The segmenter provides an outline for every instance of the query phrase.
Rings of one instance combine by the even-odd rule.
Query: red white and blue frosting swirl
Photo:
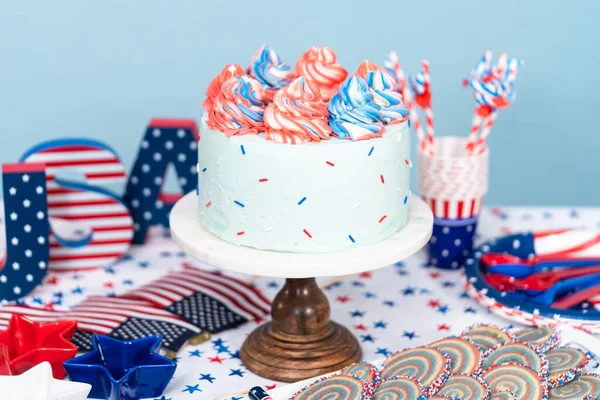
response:
[[[398,90],[399,86],[395,79],[386,69],[366,60],[357,68],[356,75],[364,79],[367,83],[374,97],[374,102],[381,107],[381,121],[385,124],[402,122],[408,119],[409,112],[403,103],[403,98]]]
[[[329,111],[329,123],[334,133],[340,139],[362,140],[377,137],[381,137],[384,130],[382,121],[381,107],[374,102],[374,96],[365,80],[357,76],[352,76],[341,83],[338,91],[331,99],[328,107]]]
[[[332,132],[327,119],[328,115],[327,105],[322,99],[320,92],[303,77],[299,77],[283,89],[276,93],[272,103],[268,105],[264,117],[267,139],[280,143],[287,143],[296,144],[329,139]]]
[[[256,134],[265,128],[263,119],[266,99],[264,91],[260,83],[256,80],[247,76],[229,78],[221,86],[221,91],[216,97],[213,102],[213,109],[208,112],[208,116],[206,122],[209,128],[221,131],[227,136],[246,134]]]
[[[249,75],[259,81],[267,91],[275,91],[289,84],[294,75],[289,65],[282,61],[279,55],[274,49],[264,43],[256,52],[251,59],[248,69]]]

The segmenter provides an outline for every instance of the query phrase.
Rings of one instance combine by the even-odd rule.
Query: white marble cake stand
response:
[[[173,240],[189,255],[216,267],[254,275],[286,278],[285,284],[273,301],[271,310],[272,320],[254,330],[245,341],[240,353],[241,360],[248,369],[261,376],[278,381],[292,382],[320,375],[337,370],[360,359],[361,351],[357,340],[346,328],[329,320],[330,310],[326,296],[316,284],[315,277],[347,275],[377,269],[405,259],[420,250],[428,241],[432,232],[433,216],[428,206],[416,196],[410,195],[407,225],[392,237],[378,244],[335,253],[321,254],[301,254],[259,250],[226,242],[207,231],[197,219],[197,196],[192,192],[183,197],[173,208],[170,215],[170,227]]]

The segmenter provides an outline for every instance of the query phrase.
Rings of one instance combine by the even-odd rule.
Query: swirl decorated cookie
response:
[[[352,376],[344,375],[334,375],[329,377],[319,379],[305,388],[293,395],[289,400],[319,400],[325,398],[329,400],[365,400],[370,398],[371,392],[371,386],[365,382]]]
[[[600,395],[600,376],[593,374],[581,374],[573,379],[573,380],[559,387],[551,389],[549,399],[552,400],[583,399],[587,396],[593,397]]]
[[[396,378],[382,381],[377,387],[372,396],[371,400],[410,400],[421,399],[424,395],[425,388],[423,386],[420,382],[413,378],[403,377]]]
[[[490,400],[517,400],[517,396],[513,392],[509,390],[504,390],[506,391],[501,391],[493,394],[491,395]]]
[[[467,338],[457,337],[448,337],[432,343],[429,346],[436,348],[443,351],[450,357],[452,364],[451,374],[471,374],[479,372],[483,360],[481,351],[477,345]]]
[[[530,368],[516,364],[504,364],[502,365],[493,366],[481,374],[482,379],[488,384],[492,394],[508,390],[513,392],[517,396],[517,400],[546,400],[548,395],[547,385],[544,378],[535,371]]]
[[[471,375],[457,374],[449,376],[445,383],[436,394],[437,395],[453,398],[459,398],[463,400],[488,400],[490,396],[490,391],[487,384],[481,379]]]
[[[509,363],[513,363],[529,367],[538,373],[543,376],[548,376],[549,363],[545,355],[529,344],[521,343],[503,343],[495,346],[489,349],[484,355],[482,369],[486,370],[493,366]]]
[[[350,365],[342,369],[340,373],[342,375],[349,375],[364,381],[370,384],[376,384],[380,380],[380,376],[379,371],[375,366],[367,362],[362,362]]]
[[[495,345],[507,342],[512,342],[514,338],[509,332],[496,326],[487,324],[476,324],[464,330],[461,336],[466,337],[472,341],[484,351],[488,350]]]
[[[548,360],[549,366],[548,384],[552,388],[560,386],[572,380],[583,371],[590,361],[591,358],[588,352],[572,347],[559,347],[547,352],[546,355]]]
[[[449,357],[440,350],[430,347],[420,347],[402,350],[387,357],[383,364],[381,375],[381,379],[390,379],[398,377],[409,377],[414,378],[423,384],[425,388],[425,394],[430,395],[435,394],[439,388],[443,385],[449,374],[451,367],[451,361]]]
[[[520,342],[527,343],[535,347],[540,351],[545,352],[553,349],[558,343],[560,337],[555,326],[544,325],[542,326],[525,328],[514,332],[514,338]]]

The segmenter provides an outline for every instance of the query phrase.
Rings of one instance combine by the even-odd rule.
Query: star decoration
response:
[[[361,338],[362,342],[374,342],[376,338],[375,338],[370,335],[361,335]]]
[[[381,321],[376,321],[374,324],[374,328],[381,328],[386,329],[387,327],[387,322]]]
[[[202,392],[201,388],[200,390],[199,388],[199,384],[197,384],[193,386],[189,385],[186,385],[186,389],[182,390],[182,392],[186,392],[193,393],[197,391]]]
[[[386,348],[377,348],[376,354],[380,354],[386,357],[387,356],[393,353]]]
[[[0,332],[0,344],[16,350],[10,356],[9,364],[12,374],[17,375],[22,373],[42,361],[47,361],[51,363],[54,378],[60,379],[65,376],[65,371],[62,365],[64,361],[74,357],[78,348],[70,342],[75,332],[77,324],[75,321],[61,321],[46,323],[36,323],[19,314],[13,314],[6,330]]]
[[[241,371],[241,369],[230,369],[231,372],[230,372],[229,376],[236,376],[243,377],[243,375],[245,372],[246,371]]]
[[[190,357],[201,357],[202,352],[200,352],[200,351],[196,349],[197,350],[189,351],[188,350],[189,356]]]
[[[171,360],[156,353],[162,340],[162,335],[154,335],[131,341],[122,341],[108,337],[94,334],[92,337],[93,351],[65,362],[64,365],[70,378],[75,381],[90,383],[92,387],[90,397],[111,400],[122,400],[126,395],[132,398],[154,398],[161,395],[175,372],[177,364]]]
[[[211,363],[217,363],[222,364],[223,360],[224,362],[225,360],[224,358],[220,358],[217,354],[217,356],[208,358]]]
[[[217,379],[210,374],[201,374],[201,378],[200,376],[199,380],[206,380],[210,382],[212,384],[214,380],[216,380]]]
[[[22,374],[15,376],[0,376],[0,386],[2,389],[2,398],[15,399],[58,400],[82,400],[86,399],[91,388],[90,384],[53,379],[51,365],[47,362],[41,362]]]
[[[408,338],[410,340],[414,339],[414,338],[418,337],[415,332],[404,331],[403,335],[401,336]]]
[[[405,296],[410,295],[414,295],[415,289],[410,287],[411,286],[407,286],[402,292],[403,295]]]
[[[350,312],[350,313],[352,317],[363,317],[365,313],[364,311],[354,310],[356,311]]]

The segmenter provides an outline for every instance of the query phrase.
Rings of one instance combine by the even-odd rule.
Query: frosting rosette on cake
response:
[[[206,98],[203,104],[203,108],[208,112],[212,110],[216,97],[221,93],[221,87],[224,82],[229,79],[235,77],[244,76],[245,72],[241,65],[237,64],[230,64],[225,66],[221,73],[214,78],[210,83],[206,91]]]
[[[303,77],[298,77],[286,87],[278,91],[275,95],[272,103],[267,106],[264,116],[266,139],[281,143],[287,143],[296,144],[329,139],[332,131],[328,123],[328,114],[327,105],[322,99],[320,92]]]
[[[374,72],[383,68],[368,60],[365,60],[360,64],[355,73],[355,75],[360,77],[364,79],[366,79],[366,77],[369,73]]]
[[[256,134],[260,131],[264,131],[264,123],[263,119],[266,99],[264,91],[260,83],[256,80],[248,76],[232,77],[221,84],[220,93],[215,97],[212,110],[209,110],[206,122],[209,128],[223,132],[228,137],[235,135],[250,134]]]
[[[396,82],[394,78],[386,71],[382,69],[378,69],[367,74],[365,79],[374,96],[374,103],[381,107],[381,119],[384,124],[403,122],[408,119],[409,112],[402,102],[402,95],[395,90]]]
[[[298,75],[302,76],[315,85],[320,92],[324,100],[329,100],[336,92],[340,84],[345,80],[348,75],[347,71],[344,67],[337,63],[337,58],[332,49],[326,46],[321,47],[313,46],[299,58],[296,63],[295,70]]]
[[[282,61],[279,55],[274,49],[264,43],[256,52],[251,59],[248,69],[249,74],[263,85],[268,98],[272,99],[277,90],[287,85],[292,80],[294,75],[289,65]]]
[[[329,111],[329,123],[335,135],[342,139],[362,140],[377,137],[381,137],[384,130],[384,126],[381,122],[381,107],[374,102],[374,97],[365,80],[357,76],[352,76],[343,82],[340,86],[338,92],[331,99],[328,107]]]

